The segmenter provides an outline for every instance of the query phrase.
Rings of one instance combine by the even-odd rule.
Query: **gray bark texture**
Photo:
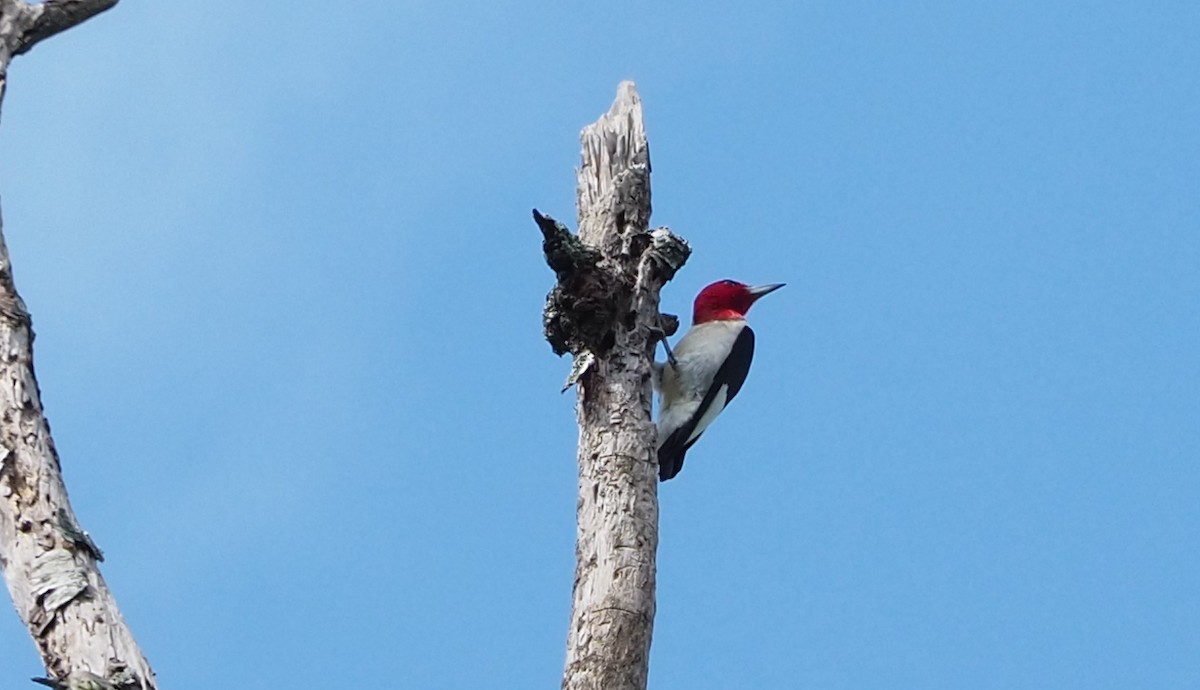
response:
[[[0,566],[19,616],[28,628],[51,678],[36,680],[52,687],[76,688],[156,689],[154,675],[138,647],[97,567],[103,555],[79,525],[71,508],[34,372],[30,315],[15,288],[8,250],[0,228]],[[18,0],[0,0],[0,99],[6,82],[11,57],[24,53],[41,40],[76,25],[116,4],[116,0],[51,0],[35,5]]]
[[[545,237],[544,252],[559,281],[548,298],[544,315],[547,339],[557,353],[571,352],[575,362],[568,384],[578,383],[577,414],[579,429],[576,569],[563,686],[567,690],[643,690],[646,686],[654,615],[658,532],[656,434],[651,415],[653,358],[657,340],[678,325],[674,318],[661,316],[658,309],[660,289],[687,260],[688,244],[663,227],[650,232],[650,162],[640,99],[632,82],[624,82],[610,111],[582,132],[582,163],[577,175],[578,235],[535,211],[535,217]]]

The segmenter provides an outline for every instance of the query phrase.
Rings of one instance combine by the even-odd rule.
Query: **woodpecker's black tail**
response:
[[[658,450],[659,475],[660,481],[666,481],[676,476],[682,469],[686,453],[699,438],[698,435],[689,442],[684,442],[690,430],[690,424],[686,427],[678,430],[666,439]]]
[[[681,448],[672,449],[665,446],[658,451],[659,475],[660,481],[666,481],[676,476],[682,468],[686,450]]]

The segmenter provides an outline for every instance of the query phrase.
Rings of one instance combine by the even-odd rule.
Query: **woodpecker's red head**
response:
[[[693,323],[698,324],[716,320],[733,319],[743,319],[750,308],[758,299],[784,286],[783,283],[755,286],[751,286],[732,280],[723,280],[711,284],[701,290],[694,302]]]

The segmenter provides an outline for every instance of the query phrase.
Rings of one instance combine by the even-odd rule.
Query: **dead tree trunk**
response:
[[[14,285],[8,251],[0,231],[0,565],[16,609],[29,630],[52,679],[45,683],[74,690],[82,687],[154,690],[154,675],[135,642],[96,566],[102,555],[80,527],[70,507],[50,429],[43,410],[33,367],[31,319]],[[39,5],[17,0],[0,0],[0,96],[2,100],[10,58],[30,50],[37,42],[80,23],[116,4],[116,0],[49,0]]]
[[[656,552],[658,539],[656,436],[651,417],[651,364],[659,334],[676,326],[659,318],[659,290],[687,260],[688,245],[664,228],[650,231],[650,162],[640,99],[632,82],[624,82],[610,111],[582,132],[582,163],[578,175],[579,236],[535,211],[535,217],[544,234],[545,255],[558,280],[544,311],[547,338],[557,353],[571,352],[576,360],[567,386],[577,382],[579,493],[577,508],[577,558],[563,688],[569,690],[641,690],[646,687],[655,603]]]

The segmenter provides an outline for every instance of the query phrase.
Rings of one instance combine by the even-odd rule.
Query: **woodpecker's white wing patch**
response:
[[[697,421],[695,426],[687,440],[689,444],[702,434],[705,430],[718,416],[723,410],[727,403],[727,394],[729,389],[729,385],[722,385],[715,393],[713,397],[712,402]]]
[[[668,407],[660,408],[660,417],[658,421],[658,445],[661,446],[669,436],[685,424],[694,416],[702,401],[698,398],[685,401],[678,401]]]

